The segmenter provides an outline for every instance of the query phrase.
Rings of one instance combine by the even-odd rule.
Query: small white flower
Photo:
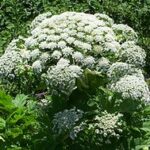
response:
[[[71,129],[75,126],[77,121],[83,117],[83,111],[79,110],[76,110],[76,108],[72,108],[74,109],[67,110],[67,109],[62,112],[59,112],[54,115],[54,117],[53,122],[52,120],[54,126],[53,127],[53,131],[57,133],[57,134],[61,134],[62,132],[67,131],[70,129]]]
[[[131,40],[132,41],[137,41],[137,35],[135,31],[130,27],[128,25],[120,24],[114,24],[112,27],[114,31],[117,35],[117,37],[116,35],[117,39],[119,42]]]
[[[72,54],[73,50],[72,48],[68,47],[67,47],[63,49],[62,50],[63,55],[67,57]]]
[[[94,57],[90,56],[89,56],[85,58],[84,61],[84,65],[89,66],[89,67],[94,66],[95,62],[95,61]]]
[[[97,70],[99,71],[99,70],[103,71],[107,71],[110,66],[110,62],[107,58],[103,57],[101,58],[100,58],[96,67]]]
[[[108,51],[112,52],[113,53],[118,53],[121,47],[119,43],[115,41],[111,42],[107,43],[109,42],[105,43],[105,50]]]
[[[66,42],[65,41],[62,41],[58,42],[58,46],[57,44],[58,48],[60,48],[62,49],[66,47]]]
[[[18,49],[17,46],[17,42],[19,42],[19,39],[13,39],[8,45],[5,51],[6,52],[12,51],[13,50],[17,50]]]
[[[92,48],[91,44],[86,43],[82,43],[81,46],[82,49],[87,50],[92,50]]]
[[[69,66],[69,62],[70,64],[69,60],[62,58],[58,61],[57,66],[60,66],[64,68],[65,67]]]
[[[112,26],[114,21],[109,17],[108,16],[104,14],[96,13],[95,15],[99,20],[103,20],[108,26]]]
[[[68,37],[66,40],[68,44],[72,44],[75,40],[76,39],[72,37]]]
[[[42,41],[39,45],[39,48],[43,49],[47,49],[47,42],[45,40],[43,43]]]
[[[82,74],[82,70],[81,67],[80,67],[76,65],[70,65],[69,68],[72,73],[74,73],[75,78],[76,77],[80,77],[78,76]]]
[[[146,53],[145,52],[142,48],[136,45],[135,44],[135,43],[131,41],[132,42],[127,42],[123,43],[121,47],[122,47],[122,48],[120,52],[120,56],[121,60],[130,64],[132,64],[136,66],[137,67],[143,67],[145,64]]]
[[[53,42],[50,42],[49,44],[48,42],[46,48],[49,49],[53,50],[54,49],[57,47],[57,43]]]
[[[84,59],[84,57],[82,53],[80,52],[74,52],[73,56],[72,54],[73,59],[77,62],[82,62]]]
[[[32,29],[37,27],[43,20],[52,16],[53,15],[49,12],[41,14],[34,19],[31,24],[31,27]]]
[[[31,31],[32,36],[36,38],[38,36],[42,33],[42,31],[40,27],[38,27],[34,29]]]
[[[30,58],[30,53],[32,53],[28,50],[23,49],[23,50],[20,51],[20,53],[22,57],[23,58],[29,60]]]
[[[85,36],[86,35],[82,32],[78,32],[76,36],[79,38],[84,38]]]
[[[63,33],[60,35],[62,39],[66,40],[69,36],[67,33]]]
[[[110,67],[107,73],[107,74],[111,81],[114,81],[112,82],[116,81],[122,77],[126,75],[134,75],[140,78],[144,79],[144,77],[141,70],[136,68],[132,65],[126,63],[120,62],[115,62],[117,63],[113,63]]]
[[[58,59],[56,60],[60,59],[60,58],[62,55],[60,51],[55,50],[52,54],[51,57],[54,59]]]
[[[21,56],[19,52],[15,51],[8,51],[10,52],[5,52],[0,58],[0,78],[4,78],[5,79],[9,74],[13,74],[13,73],[17,66],[23,63],[22,57]]]
[[[88,35],[86,35],[85,40],[86,38],[87,42],[91,43],[92,41],[93,43],[94,39],[92,36]]]
[[[39,56],[41,52],[40,53],[39,49],[34,49],[36,50],[31,51],[30,56],[33,60],[39,57]]]
[[[32,37],[30,37],[25,40],[25,44],[27,47],[31,47],[37,45],[37,40]]]
[[[46,41],[51,42],[57,42],[62,38],[60,36],[54,35],[48,35]]]
[[[37,73],[41,73],[42,72],[42,68],[41,61],[37,60],[38,61],[35,61],[32,65],[33,70]]]
[[[98,42],[103,42],[104,40],[103,36],[101,35],[96,35],[94,38],[95,41]]]
[[[47,36],[47,34],[40,34],[38,37],[38,41],[40,42],[46,40]]]
[[[90,26],[85,26],[84,29],[85,32],[89,33],[94,29]]]
[[[46,53],[43,53],[40,57],[41,62],[43,63],[47,62],[48,59],[49,61],[50,55],[49,54],[45,52]]]
[[[75,40],[74,43],[75,46],[80,47],[82,46],[82,42],[78,40]]]
[[[123,123],[121,119],[122,115],[118,113],[119,114],[113,114],[107,113],[106,111],[101,113],[103,114],[100,116],[95,116],[94,121],[96,122],[92,123],[89,123],[88,125],[88,129],[90,130],[94,130],[96,134],[100,135],[101,136],[106,140],[106,138],[109,139],[110,137],[117,138],[119,137],[120,139],[120,135],[118,133],[122,128]]]

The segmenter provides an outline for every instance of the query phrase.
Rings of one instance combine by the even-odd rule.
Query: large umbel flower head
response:
[[[52,89],[53,93],[69,93],[68,95],[72,93],[76,86],[76,79],[81,77],[84,73],[84,70],[87,68],[91,70],[106,74],[111,81],[114,77],[114,71],[117,72],[117,79],[110,82],[116,87],[118,85],[117,81],[125,75],[134,75],[136,77],[140,75],[142,80],[141,84],[146,84],[142,76],[142,72],[140,69],[144,66],[146,57],[145,52],[143,49],[136,45],[137,39],[137,35],[132,28],[126,25],[118,24],[114,24],[113,20],[106,15],[102,14],[97,14],[93,15],[89,14],[73,12],[66,12],[59,15],[52,16],[51,12],[39,15],[31,24],[31,28],[30,35],[26,38],[22,38],[15,40],[11,42],[6,51],[4,55],[0,58],[0,62],[1,68],[5,68],[5,66],[9,64],[2,63],[9,53],[9,60],[12,65],[8,72],[3,69],[1,74],[1,78],[5,78],[14,71],[18,64],[20,65],[20,61],[24,61],[21,63],[29,65],[32,69],[34,74],[41,79],[40,77],[43,76],[45,77],[47,87]],[[145,95],[141,94],[140,98]],[[117,91],[117,88],[112,89]],[[115,66],[114,63],[118,62]],[[16,55],[18,61],[16,61]],[[18,53],[14,55],[13,53]],[[14,74],[15,79],[16,74]],[[134,81],[137,83],[136,79]]]

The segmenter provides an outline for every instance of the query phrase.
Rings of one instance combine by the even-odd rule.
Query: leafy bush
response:
[[[8,95],[1,91],[0,94],[0,115],[1,113],[0,122],[0,132],[1,130],[0,137],[0,149],[8,149],[6,150],[15,149],[19,150],[22,149],[30,149],[33,144],[32,138],[38,133],[39,124],[37,120],[38,112],[37,114],[36,103],[32,100],[31,100],[26,96],[22,94],[16,96],[16,98],[14,99]]]
[[[0,59],[0,70],[1,86],[13,94],[19,93],[23,93],[41,96],[42,94],[51,95],[48,100],[46,96],[40,107],[39,121],[37,121],[42,127],[38,131],[34,139],[30,138],[29,142],[34,142],[34,147],[27,146],[30,149],[42,149],[46,150],[50,147],[55,150],[60,149],[96,149],[100,148],[105,150],[114,149],[125,149],[129,150],[141,145],[140,138],[147,139],[148,130],[144,125],[149,122],[149,112],[150,92],[143,76],[142,69],[145,64],[146,53],[141,47],[137,45],[137,33],[129,26],[122,24],[115,24],[113,20],[106,15],[97,13],[94,15],[82,13],[70,12],[66,12],[59,15],[53,15],[48,12],[36,17],[31,24],[30,32],[24,37],[20,37],[12,41],[7,47],[5,52]],[[28,109],[28,103],[24,107]],[[145,141],[142,141],[143,146]]]

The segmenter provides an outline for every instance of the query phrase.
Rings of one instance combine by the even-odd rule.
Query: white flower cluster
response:
[[[102,45],[102,51],[100,52],[107,53],[110,51],[113,53],[119,52],[118,51],[120,47],[119,43],[115,40],[116,36],[111,27],[113,23],[112,19],[107,16],[108,15],[100,14],[90,15],[90,14],[71,12],[67,12],[60,15],[56,15],[49,18],[50,15],[46,16],[43,13],[44,17],[39,16],[40,20],[38,17],[34,20],[32,24],[35,24],[35,22],[41,22],[36,25],[31,32],[32,35],[27,39],[26,40],[26,46],[29,48],[36,47],[40,49],[41,50],[46,50],[53,52],[54,50],[58,50],[63,51],[63,49],[68,48],[72,48],[76,51],[80,51],[84,54],[88,55],[95,45]]]
[[[117,41],[121,42],[130,41],[137,41],[137,35],[135,31],[130,27],[128,25],[120,24],[113,24],[112,28],[113,28],[114,31],[117,35]]]
[[[116,138],[118,140],[120,138],[123,131],[122,126],[123,128],[123,122],[122,117],[123,115],[119,113],[117,114],[111,114],[106,111],[105,111],[101,113],[101,116],[97,115],[94,118],[92,122],[89,122],[89,120],[85,120],[74,126],[70,132],[70,138],[73,140],[77,137],[79,133],[84,133],[84,131],[88,130],[89,133],[91,130],[92,134],[93,134],[97,136],[97,138],[100,138],[100,141],[108,144],[107,142],[109,141],[109,143],[111,142],[110,138]]]
[[[105,22],[108,26],[112,26],[114,22],[111,18],[104,14],[96,13],[95,16],[100,20],[106,21]]]
[[[16,43],[20,40],[18,39],[13,39],[8,45],[5,51],[6,52],[13,51],[14,49],[14,51],[18,49]]]
[[[76,86],[76,79],[83,73],[86,68],[99,72],[106,73],[113,83],[116,82],[126,75],[134,75],[144,80],[142,73],[138,68],[144,67],[146,54],[143,49],[136,45],[137,35],[132,28],[126,25],[120,24],[114,24],[113,20],[106,15],[98,13],[94,15],[82,13],[72,12],[66,12],[59,15],[54,15],[53,17],[51,13],[42,14],[35,18],[31,25],[31,35],[26,38],[20,38],[23,42],[16,40],[12,41],[7,48],[5,52],[10,52],[9,56],[12,58],[5,63],[1,63],[1,68],[7,68],[7,63],[16,60],[16,55],[14,55],[12,51],[16,51],[17,54],[21,56],[23,60],[32,68],[35,74],[40,77],[41,75],[46,76],[47,85],[53,91],[61,92],[70,94]],[[0,59],[2,62],[5,57],[6,53]],[[9,69],[8,69],[10,73],[14,69]]]
[[[150,93],[148,87],[148,86],[145,81],[141,69],[136,68],[134,67],[136,66],[121,62],[115,62],[117,63],[113,63],[108,70],[107,74],[111,82],[110,83],[108,86],[112,91],[119,93],[122,95],[123,99],[128,99],[135,100],[139,101],[148,102],[150,101]]]
[[[132,65],[126,63],[120,62],[115,62],[117,63],[113,63],[110,67],[107,72],[107,74],[109,78],[112,82],[116,82],[117,81],[122,77],[126,75],[134,75],[138,77],[139,77],[144,80],[144,77],[141,70],[137,68],[136,68]]]
[[[125,99],[129,99],[141,101],[150,102],[150,93],[148,87],[148,86],[144,80],[144,79],[141,78],[134,75],[125,75],[124,77],[120,78],[121,79],[117,82],[113,84],[111,84],[110,88],[114,91],[122,94],[122,97]]]
[[[96,70],[102,72],[107,72],[110,66],[110,62],[109,59],[105,58],[106,57],[102,57],[98,60],[98,64],[96,66]]]
[[[77,138],[78,134],[84,130],[86,125],[87,125],[86,122],[81,122],[80,124],[73,127],[69,134],[69,135],[72,140],[76,140],[74,139]]]
[[[41,61],[38,60],[36,61],[32,64],[32,67],[36,74],[37,73],[38,74],[42,72],[42,66]]]
[[[121,46],[122,50],[120,52],[120,57],[123,62],[127,62],[127,63],[135,65],[137,67],[143,67],[145,64],[146,53],[145,52],[142,48],[134,44],[136,43],[132,41],[130,41],[123,43]]]
[[[46,13],[44,13],[37,16],[34,20],[35,21],[32,21],[31,27],[32,29],[37,27],[43,20],[51,17],[52,15],[52,13],[48,12]]]
[[[69,61],[65,59],[61,58],[58,62],[57,65],[51,67],[47,72],[46,78],[48,86],[53,89],[53,95],[56,91],[56,94],[58,94],[62,93],[68,95],[70,95],[72,92],[76,87],[76,78],[78,78],[81,74],[82,76],[82,70],[79,66],[75,65],[69,65]]]
[[[19,52],[15,51],[11,51],[9,52],[5,52],[4,55],[1,56],[0,61],[0,78],[5,78],[13,75],[14,76],[13,74],[15,69],[16,69],[17,65],[21,64],[22,63],[22,59]]]
[[[53,131],[58,134],[61,134],[66,132],[67,131],[71,131],[78,121],[83,117],[83,113],[84,113],[83,111],[75,108],[71,109],[67,110],[69,109],[67,109],[61,112],[56,113],[54,116],[54,118],[52,122],[53,124]]]
[[[123,123],[121,119],[122,115],[123,114],[113,114],[107,113],[106,111],[102,113],[102,116],[96,116],[94,119],[94,123],[90,123],[88,128],[90,129],[88,130],[94,130],[96,135],[103,136],[101,137],[106,139],[104,140],[111,138],[115,138],[119,139],[120,137],[121,132],[122,134],[122,129]]]

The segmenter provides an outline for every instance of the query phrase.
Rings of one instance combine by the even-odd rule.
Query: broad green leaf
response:
[[[23,94],[20,94],[16,96],[16,97],[13,101],[14,105],[17,107],[23,107],[26,103],[27,98],[29,97]]]
[[[150,121],[147,121],[143,123],[143,126],[149,128],[150,128]]]
[[[149,150],[150,146],[150,145],[138,145],[140,146],[136,146],[135,150]]]
[[[6,121],[2,118],[0,116],[0,129],[1,129],[5,128],[6,124]]]
[[[142,130],[146,132],[146,133],[149,132],[150,134],[150,126],[149,128],[143,127],[145,128],[139,128]]]
[[[21,128],[17,127],[15,128],[10,128],[10,129],[6,131],[7,136],[14,138],[18,137],[19,135],[23,134],[23,132]]]
[[[0,91],[0,110],[3,109],[1,110],[11,111],[14,107],[14,105],[13,105],[11,96],[7,95],[6,94],[4,91]]]
[[[150,115],[150,106],[147,106],[144,110],[144,115]]]

